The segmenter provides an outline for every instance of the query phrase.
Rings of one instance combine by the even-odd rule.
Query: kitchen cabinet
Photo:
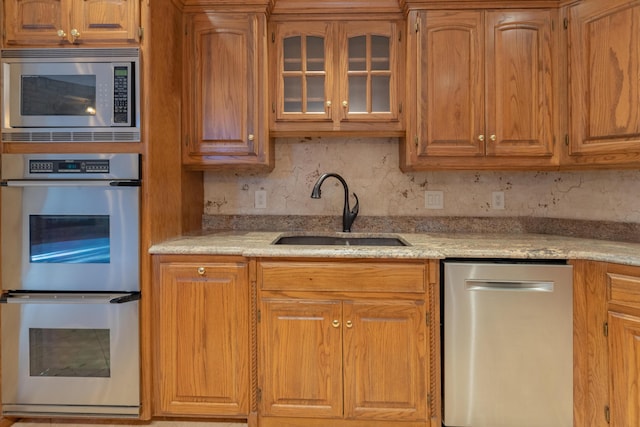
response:
[[[424,261],[404,262],[353,260],[262,260],[258,265],[259,350],[259,410],[261,426],[304,425],[319,425],[329,419],[332,426],[366,425],[391,426],[401,422],[408,426],[426,426],[431,416],[431,399],[434,392],[429,383],[430,364],[429,339],[431,332],[427,325],[430,321],[430,288],[434,283],[427,284],[427,265]]]
[[[587,165],[640,165],[640,87],[638,77],[640,73],[640,32],[638,28],[640,21],[640,0],[618,0],[596,1],[586,0],[569,8],[569,73],[570,133],[568,137],[569,155],[563,161],[568,164]]]
[[[640,381],[640,268],[616,264],[586,261],[576,261],[575,265],[574,338],[574,381],[576,413],[581,419],[576,419],[576,424],[592,427],[623,427],[640,425],[640,392],[638,388]]]
[[[269,169],[273,167],[273,148],[267,130],[268,111],[266,103],[267,76],[266,69],[266,17],[264,13],[200,12],[184,14],[185,36],[183,54],[183,133],[182,160],[185,167],[192,169],[260,168]]]
[[[140,8],[139,1],[133,0],[4,0],[4,40],[5,46],[20,45],[50,45],[55,46],[93,44],[129,44],[138,42],[140,27]]]
[[[271,27],[271,76],[272,80],[271,129],[272,133],[306,134],[310,132],[324,132],[357,131],[361,134],[368,132],[382,132],[397,133],[404,128],[402,109],[402,79],[404,56],[404,40],[401,35],[402,21],[386,20],[356,21],[332,21],[328,19],[319,21],[291,22],[274,22]]]
[[[539,9],[509,10],[411,11],[409,15],[409,52],[408,79],[409,113],[406,138],[401,151],[401,166],[402,170],[451,169],[502,169],[552,166],[557,165],[556,134],[556,96],[553,89],[557,76],[556,44],[557,9]]]
[[[190,255],[186,256],[154,256],[155,281],[154,290],[155,318],[154,327],[155,380],[154,415],[227,416],[246,416],[250,411],[250,383],[251,373],[249,261],[240,257],[211,257]]]

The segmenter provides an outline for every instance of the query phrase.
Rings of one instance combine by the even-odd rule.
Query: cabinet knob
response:
[[[485,136],[483,135],[478,135],[478,139],[480,142],[484,142],[485,138]]]
[[[197,270],[198,275],[203,276],[205,275],[206,271],[207,270],[203,267],[199,267]]]
[[[348,102],[345,100],[343,102],[342,100],[342,105],[345,109],[348,105]]]
[[[80,37],[80,34],[78,30],[74,28],[74,29],[71,30],[70,34],[72,38],[73,42]]]
[[[255,137],[253,134],[249,134],[248,136],[248,140],[250,141],[254,141]]]
[[[489,139],[493,142],[495,142],[497,140],[497,136],[495,134],[491,134],[493,135],[490,135]]]
[[[327,102],[326,100],[326,107],[329,108],[331,107],[332,103],[329,99]]]
[[[61,29],[60,28],[57,32],[57,36],[63,39],[66,38],[67,35],[65,31]]]
[[[332,325],[334,328],[338,328],[340,326],[340,322],[338,320],[334,320],[332,321]]]
[[[353,324],[351,320],[348,320],[346,323],[346,327],[348,328],[352,328],[353,326]]]

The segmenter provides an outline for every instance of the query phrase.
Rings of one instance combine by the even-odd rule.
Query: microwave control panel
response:
[[[119,65],[114,67],[113,104],[113,120],[114,124],[129,124],[129,79],[130,67],[123,65]]]
[[[105,159],[95,159],[91,160],[29,160],[29,173],[35,173],[109,173],[109,160]]]

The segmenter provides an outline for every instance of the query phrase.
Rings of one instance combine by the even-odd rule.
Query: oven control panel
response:
[[[101,174],[105,173],[109,173],[109,159],[78,160],[29,160],[29,173],[97,173]]]

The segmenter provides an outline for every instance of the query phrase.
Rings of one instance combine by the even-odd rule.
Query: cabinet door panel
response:
[[[70,0],[8,0],[4,2],[5,12],[4,20],[5,24],[5,40],[7,44],[35,42],[48,43],[57,43],[61,40],[57,35],[57,31],[62,29],[68,32],[68,11],[71,5]]]
[[[341,301],[299,300],[280,300],[264,299],[261,305],[260,355],[261,363],[261,377],[260,386],[262,390],[261,411],[262,415],[317,417],[333,418],[342,416],[342,360]]]
[[[403,301],[345,302],[343,322],[344,334],[344,350],[345,418],[370,419],[419,420],[426,418],[426,365],[426,317],[424,304],[413,301]]]
[[[137,41],[137,32],[138,28],[137,19],[139,2],[130,0],[80,0],[73,9],[72,14],[71,27],[79,30],[80,36],[79,41],[89,40],[94,41],[112,41],[133,42]]]
[[[159,301],[159,372],[159,404],[161,413],[188,415],[208,414],[223,415],[248,414],[249,355],[248,268],[246,264],[220,264],[202,265],[185,263],[177,264],[167,263],[160,266]],[[198,272],[199,268],[204,268],[204,275]]]
[[[609,312],[608,321],[609,325],[610,379],[610,408],[611,412],[610,426],[615,427],[622,427],[637,426],[640,420],[640,317],[632,316],[614,312]]]
[[[618,0],[608,0],[604,2],[583,2],[570,9],[570,91],[571,113],[571,154],[606,154],[640,150],[640,64],[640,1]]]
[[[553,20],[552,11],[505,12],[487,13],[486,23],[487,31],[486,35],[487,121],[486,137],[487,141],[487,155],[510,156],[551,156],[553,149],[553,89],[552,56],[553,44],[551,27]]]
[[[417,119],[419,141],[418,156],[480,156],[484,154],[484,144],[479,137],[484,131],[484,88],[483,63],[482,58],[484,41],[481,12],[427,12],[419,50],[422,60],[418,62],[417,92],[419,96]]]

